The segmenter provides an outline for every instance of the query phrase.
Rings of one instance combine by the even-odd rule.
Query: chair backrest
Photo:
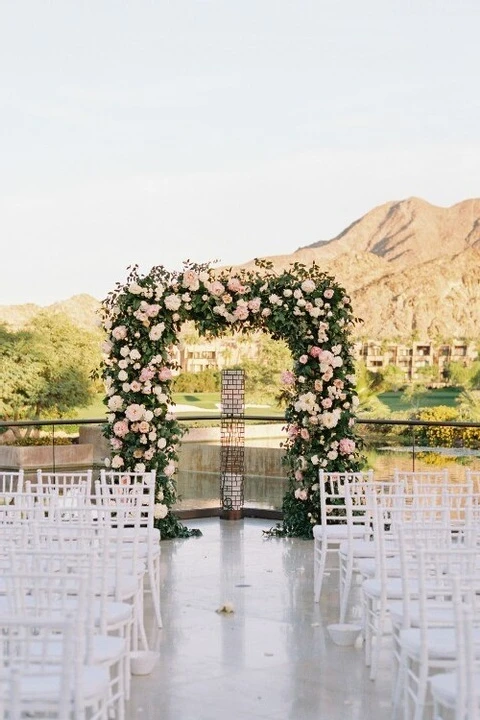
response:
[[[394,482],[402,482],[406,492],[412,492],[414,483],[418,487],[423,484],[430,485],[436,484],[443,485],[448,485],[449,481],[449,474],[447,468],[435,471],[405,471],[395,468],[393,476]]]
[[[319,474],[320,516],[320,522],[323,526],[343,524],[347,522],[347,515],[351,513],[352,521],[358,524],[364,524],[369,508],[367,502],[367,485],[373,481],[373,471],[359,472],[326,472],[320,469]]]
[[[84,471],[72,472],[65,472],[61,471],[53,472],[49,472],[37,469],[36,481],[31,482],[31,491],[46,494],[54,492],[61,496],[68,496],[80,492],[91,493],[93,489],[92,484],[92,470],[90,469]]]
[[[464,588],[461,577],[455,573],[450,576],[454,609],[456,656],[456,670],[457,682],[456,687],[455,720],[480,720],[478,677],[480,669],[480,664],[476,650],[475,637],[479,627],[478,602],[474,588]]]
[[[156,471],[150,471],[142,473],[132,472],[115,472],[102,469],[100,473],[100,479],[95,482],[95,488],[97,496],[97,502],[104,504],[119,503],[126,505],[133,502],[140,503],[140,526],[146,528],[153,528],[154,522],[154,514],[156,479]]]
[[[15,493],[23,491],[24,473],[23,469],[16,471],[0,471],[0,504],[8,504],[10,500],[9,496]]]
[[[63,618],[53,617],[2,616],[2,631],[0,635],[0,681],[10,687],[10,692],[3,694],[2,705],[4,716],[16,720],[29,716],[34,708],[34,714],[60,719],[71,717],[73,712],[80,712],[84,706],[81,684],[75,682],[76,661],[74,644],[75,622],[71,614]],[[28,687],[27,694],[22,691],[23,687]],[[74,717],[82,717],[79,713]]]

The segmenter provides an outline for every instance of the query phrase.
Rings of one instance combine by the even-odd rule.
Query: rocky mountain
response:
[[[327,272],[335,276],[352,297],[355,314],[365,322],[356,329],[360,337],[373,339],[428,340],[463,338],[475,339],[479,336],[480,320],[480,199],[469,199],[448,208],[436,207],[417,197],[397,202],[389,202],[375,208],[353,223],[333,239],[300,248],[291,255],[268,257],[278,271],[293,262],[308,264],[314,261]],[[251,261],[244,266],[253,266]]]
[[[291,254],[269,257],[275,268],[280,270],[294,262],[309,264],[314,261],[327,272],[334,275],[352,297],[355,314],[365,322],[357,327],[357,337],[379,340],[447,340],[464,338],[475,339],[479,337],[480,319],[480,199],[469,199],[448,208],[436,207],[421,199],[412,197],[401,201],[388,202],[375,208],[351,224],[336,237],[299,248]],[[97,321],[96,311],[101,303],[89,295],[77,295],[68,300],[51,305],[46,309],[65,313],[81,327],[94,327]],[[16,306],[0,306],[0,319],[16,329],[24,325],[41,309],[34,304]],[[252,260],[241,267],[253,267]]]

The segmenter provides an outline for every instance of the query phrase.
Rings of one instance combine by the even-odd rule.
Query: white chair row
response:
[[[401,477],[398,473],[391,483],[376,482],[370,473],[331,474],[321,473],[319,478],[322,509],[322,525],[314,527],[315,564],[314,579],[315,600],[319,598],[327,551],[339,550],[340,587],[340,619],[344,620],[353,571],[361,572],[363,579],[365,661],[370,667],[370,675],[373,680],[377,673],[381,646],[388,618],[393,626],[394,690],[394,717],[398,715],[403,701],[405,718],[419,720],[425,716],[425,707],[432,701],[428,693],[431,672],[452,667],[454,613],[452,607],[437,607],[433,611],[434,623],[439,620],[450,628],[450,644],[445,646],[446,660],[442,658],[441,641],[435,651],[438,657],[432,661],[426,640],[428,634],[423,628],[431,614],[420,612],[418,566],[420,551],[434,548],[453,553],[464,551],[476,560],[478,553],[479,489],[480,473],[467,472],[467,482],[450,487],[446,472],[439,475],[423,473]],[[471,569],[470,578],[476,577]]]
[[[38,553],[53,552],[57,559],[57,580],[67,552],[79,553],[88,550],[89,562],[85,564],[85,570],[96,568],[94,579],[81,585],[90,588],[89,605],[93,613],[87,625],[90,629],[91,642],[86,644],[85,661],[89,667],[91,662],[107,669],[109,678],[107,707],[115,709],[115,717],[124,718],[124,703],[130,689],[129,652],[138,648],[139,635],[144,647],[148,646],[143,624],[143,579],[146,572],[156,580],[151,585],[158,593],[158,615],[161,624],[159,600],[159,534],[153,527],[154,474],[140,479],[134,474],[119,476],[106,476],[95,484],[95,495],[89,495],[89,478],[76,477],[70,488],[62,481],[57,489],[51,479],[35,489],[26,482],[23,493],[17,490],[23,484],[18,482],[7,504],[0,508],[1,563],[4,569],[3,586],[6,619],[12,620],[19,614],[25,615],[27,609],[19,604],[19,599],[43,597],[60,610],[57,582],[48,583],[51,572],[44,572],[38,578],[29,558],[38,563]],[[76,612],[76,637],[80,632],[79,619],[82,613]],[[41,593],[37,587],[43,577],[45,586]],[[41,566],[45,568],[46,559],[43,555]],[[70,591],[70,601],[77,594]],[[21,580],[23,591],[17,590]],[[47,614],[48,602],[42,613]],[[23,557],[23,567],[18,566]]]

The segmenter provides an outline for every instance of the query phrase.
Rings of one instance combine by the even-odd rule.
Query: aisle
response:
[[[160,661],[151,675],[133,678],[131,699],[127,709],[127,719],[160,720],[323,720],[387,720],[391,717],[389,667],[383,667],[376,682],[371,682],[364,667],[362,649],[336,647],[330,640],[325,629],[327,624],[336,621],[337,596],[336,575],[328,577],[320,606],[314,604],[312,586],[312,542],[295,539],[265,539],[261,532],[269,527],[269,520],[223,521],[215,518],[189,521],[188,526],[202,529],[203,537],[162,542],[162,593],[164,630],[152,630],[148,622],[149,637],[153,637],[152,648],[160,650]],[[233,614],[219,614],[215,611],[228,601],[234,605]]]

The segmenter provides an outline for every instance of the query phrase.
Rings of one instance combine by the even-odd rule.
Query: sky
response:
[[[32,302],[43,306],[84,292],[102,300],[117,282],[125,281],[128,266],[138,264],[143,274],[156,264],[180,270],[184,261],[238,264],[259,257],[290,253],[300,247],[331,238],[377,205],[414,196],[443,207],[480,195],[480,97],[478,90],[480,1],[474,0],[127,0],[0,0],[0,306]]]

